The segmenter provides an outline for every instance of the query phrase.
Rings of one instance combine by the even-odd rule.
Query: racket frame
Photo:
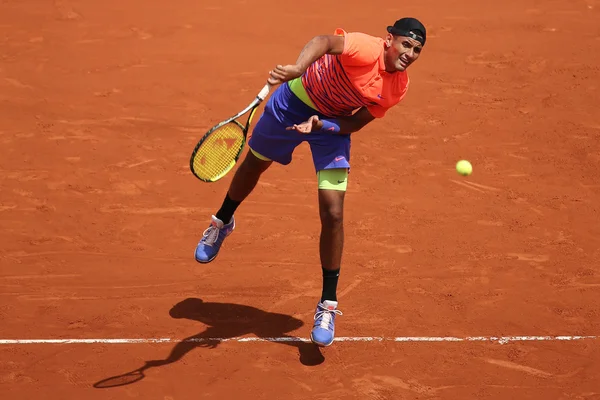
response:
[[[231,117],[218,123],[205,133],[193,149],[189,164],[192,174],[203,182],[215,182],[219,180],[231,171],[239,159],[244,149],[250,125],[254,115],[259,106],[267,96],[271,88],[271,85],[267,83],[261,90],[250,104],[238,113]],[[223,126],[230,123],[234,123],[240,127],[243,133],[242,143],[239,150],[234,159],[230,167],[214,178],[210,179],[206,179],[198,176],[194,170],[194,159],[199,149],[212,133]],[[250,112],[246,124],[244,125],[237,120],[239,118],[249,112]]]

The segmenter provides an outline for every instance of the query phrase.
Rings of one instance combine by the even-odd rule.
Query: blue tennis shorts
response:
[[[283,165],[288,165],[292,160],[293,152],[298,145],[305,141],[309,143],[316,172],[327,169],[344,168],[349,168],[351,134],[342,134],[319,132],[312,132],[308,134],[302,134],[293,130],[286,130],[286,128],[304,122],[313,115],[317,115],[321,118],[327,118],[305,103],[293,93],[288,84],[284,83],[275,90],[265,105],[265,109],[255,126],[248,142],[249,147],[255,152],[264,157]]]

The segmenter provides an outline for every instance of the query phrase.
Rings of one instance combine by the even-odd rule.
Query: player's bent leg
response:
[[[333,343],[335,335],[335,316],[343,314],[337,308],[337,285],[341,263],[344,240],[343,219],[343,210],[345,194],[347,186],[348,171],[345,167],[332,169],[322,170],[317,173],[319,184],[318,198],[321,224],[320,247],[320,255],[323,278],[323,286],[321,299],[317,307],[314,318],[315,322],[311,334],[311,341],[320,346],[328,346]]]
[[[241,203],[252,191],[256,185],[262,173],[267,170],[272,163],[272,161],[252,150],[247,153],[245,158],[235,173],[225,198],[219,211],[211,217],[211,222],[209,226],[205,231],[195,250],[195,259],[201,263],[208,263],[215,259],[226,237],[230,235],[235,228],[235,219],[233,215],[236,209]]]
[[[272,103],[282,94],[279,89],[273,94],[265,107],[265,111],[257,122],[252,134],[248,142],[249,151],[234,175],[228,191],[219,211],[213,216],[211,224],[204,234],[196,249],[196,261],[203,263],[210,262],[216,257],[224,240],[235,228],[234,213],[238,207],[253,190],[262,174],[274,162],[286,165],[291,162],[293,152],[297,145],[301,143],[304,137],[303,135],[293,135],[286,129],[287,125],[283,123],[274,113]]]

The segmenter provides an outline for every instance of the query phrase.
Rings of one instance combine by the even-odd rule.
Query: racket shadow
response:
[[[300,320],[288,315],[268,312],[254,307],[239,304],[207,302],[197,298],[188,298],[176,304],[169,313],[172,318],[179,319],[187,319],[200,322],[208,326],[203,332],[189,337],[177,343],[165,359],[148,361],[138,369],[119,375],[104,379],[94,384],[94,388],[106,388],[122,386],[134,383],[143,379],[148,369],[167,365],[178,361],[191,351],[197,348],[215,349],[225,340],[245,336],[263,338],[283,338],[272,343],[279,344],[297,348],[300,362],[304,365],[311,366],[319,365],[325,360],[318,346],[298,339],[288,333],[301,327],[305,324]]]

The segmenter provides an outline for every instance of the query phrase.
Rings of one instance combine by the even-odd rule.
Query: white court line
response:
[[[165,343],[195,342],[199,343],[214,342],[311,342],[308,338],[290,337],[235,337],[233,338],[194,338],[181,340],[169,338],[122,338],[110,339],[106,338],[90,339],[0,339],[0,345],[45,344],[132,344]],[[489,342],[503,344],[511,342],[536,341],[567,341],[590,340],[600,340],[600,336],[504,336],[500,337],[488,336],[476,336],[472,337],[354,337],[341,337],[335,338],[335,342]]]

